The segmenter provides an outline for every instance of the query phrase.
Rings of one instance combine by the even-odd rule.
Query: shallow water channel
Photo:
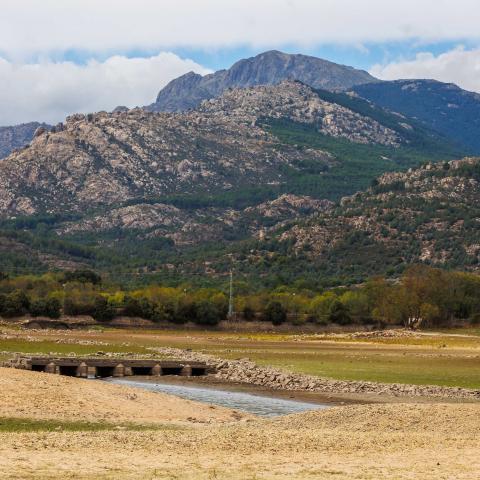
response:
[[[221,406],[233,409],[241,410],[246,412],[265,417],[271,417],[313,410],[328,408],[328,405],[317,404],[253,394],[249,393],[221,389],[215,388],[155,382],[147,382],[114,378],[110,378],[105,380],[111,383],[122,384],[144,389],[155,392],[161,392],[187,399]]]

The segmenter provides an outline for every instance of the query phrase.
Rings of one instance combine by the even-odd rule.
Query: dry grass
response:
[[[13,338],[0,338],[0,351],[5,359],[12,352],[20,351],[31,353],[92,354],[99,350],[116,353],[154,353],[156,347],[169,346],[181,348],[190,348],[226,358],[237,358],[248,357],[261,364],[277,366],[291,371],[345,380],[364,380],[391,383],[430,384],[471,388],[480,388],[480,337],[471,330],[439,333],[433,332],[407,337],[357,339],[308,335],[304,336],[268,333],[235,333],[198,331],[158,330],[147,331],[106,329],[102,331],[12,331]]]

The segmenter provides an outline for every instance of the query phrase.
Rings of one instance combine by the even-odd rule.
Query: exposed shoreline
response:
[[[458,387],[446,387],[434,385],[417,385],[394,383],[385,383],[362,381],[336,380],[309,375],[287,372],[280,369],[266,366],[260,366],[246,358],[235,360],[225,360],[212,355],[169,347],[162,347],[155,349],[159,354],[176,358],[186,361],[203,361],[217,370],[216,379],[229,383],[243,385],[254,385],[273,390],[292,392],[310,392],[318,394],[318,398],[330,398],[337,402],[364,403],[385,403],[385,398],[390,402],[400,403],[411,399],[420,404],[428,399],[438,402],[480,402],[480,390],[476,390]]]
[[[417,403],[346,405],[269,419],[255,417],[236,411],[135,388],[24,370],[0,369],[0,420],[11,418],[60,420],[66,422],[92,421],[103,427],[98,431],[68,431],[58,427],[27,431],[0,431],[0,470],[6,480],[63,480],[67,478],[86,480],[142,480],[146,478],[189,480],[209,480],[216,479],[241,480],[257,478],[264,480],[293,479],[370,479],[395,480],[453,478],[461,480],[477,480],[480,468],[478,432],[480,428],[479,406],[472,404],[421,404]],[[224,384],[223,380],[213,379],[160,377],[161,381],[181,382],[216,388]],[[300,397],[302,392],[282,392],[255,386],[255,392]],[[229,388],[253,388],[230,384]]]
[[[0,368],[0,417],[9,418],[24,418],[48,420],[87,421],[113,423],[179,424],[229,422],[252,418],[249,414],[230,409],[187,400],[161,393],[152,392],[124,385],[117,385],[40,372],[16,369]]]
[[[414,403],[479,403],[474,399],[448,398],[408,396],[396,397],[386,394],[329,393],[298,390],[285,390],[254,384],[227,381],[214,375],[197,377],[165,376],[159,377],[145,376],[125,377],[125,382],[138,380],[143,382],[160,383],[217,389],[238,392],[242,392],[261,396],[305,402],[314,404],[334,406],[368,404]]]

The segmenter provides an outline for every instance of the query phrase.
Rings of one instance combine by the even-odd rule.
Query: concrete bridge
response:
[[[38,356],[34,357],[18,356],[10,362],[11,367],[43,372],[85,378],[90,376],[99,377],[120,377],[136,375],[145,375],[158,376],[169,375],[192,376],[201,376],[215,372],[213,368],[202,362],[190,362],[171,360],[149,359],[100,358],[94,357],[60,357]]]

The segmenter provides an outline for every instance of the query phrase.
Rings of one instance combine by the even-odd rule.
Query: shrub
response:
[[[281,303],[277,301],[271,301],[266,305],[264,313],[264,320],[272,322],[272,324],[277,326],[280,325],[286,321],[287,315],[285,310]]]
[[[157,322],[168,321],[172,321],[174,316],[173,310],[170,305],[157,304],[153,304],[153,310],[151,318],[152,321]]]
[[[59,318],[61,314],[61,305],[59,300],[55,298],[50,298],[46,299],[38,299],[31,302],[29,310],[31,315],[35,317],[40,316],[45,316],[51,318]]]
[[[332,304],[330,308],[329,317],[329,322],[336,323],[341,325],[345,325],[351,323],[351,318],[348,310],[343,303],[336,299]]]
[[[198,303],[196,309],[196,317],[197,315],[196,323],[202,325],[206,325],[213,326],[218,324],[224,317],[222,313],[218,307],[210,301],[205,300]]]
[[[253,308],[251,306],[247,305],[243,308],[243,318],[248,321],[251,321],[255,319],[255,312]]]
[[[85,269],[80,270],[68,271],[64,273],[64,282],[71,282],[90,283],[94,285],[101,284],[101,277],[93,271]]]
[[[139,300],[135,298],[129,296],[125,296],[124,302],[123,315],[130,317],[142,317],[143,311],[142,307]]]
[[[24,292],[19,290],[15,290],[15,291],[5,296],[5,298],[3,306],[2,315],[6,317],[14,317],[23,315],[28,312],[29,307],[30,303],[28,298]]]
[[[189,322],[196,322],[197,318],[197,307],[195,303],[191,302],[182,302],[179,306],[172,320],[175,323],[179,324],[183,324]]]
[[[108,321],[112,320],[115,316],[115,310],[105,297],[100,295],[95,298],[93,311],[92,315],[95,320],[102,321]]]
[[[76,299],[66,295],[64,303],[64,314],[67,315],[77,316],[78,315],[88,315],[93,316],[94,314],[95,306],[93,301],[86,300],[84,301],[80,301]]]
[[[476,326],[479,325],[480,325],[480,313],[475,313],[475,314],[471,316],[470,320],[471,324]]]

